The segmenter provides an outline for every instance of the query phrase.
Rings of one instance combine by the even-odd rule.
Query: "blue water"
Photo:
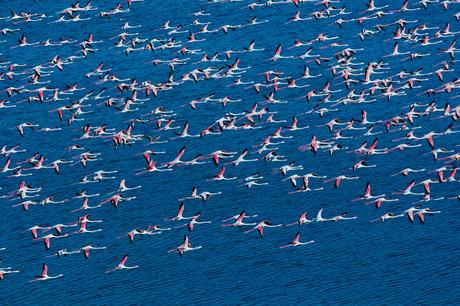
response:
[[[460,298],[460,276],[459,201],[446,199],[459,194],[459,181],[430,185],[433,198],[446,198],[421,204],[442,213],[426,217],[426,224],[410,223],[404,218],[372,223],[368,222],[388,212],[400,213],[420,200],[419,196],[390,195],[415,179],[417,183],[436,176],[434,170],[444,166],[453,169],[456,164],[434,161],[426,140],[407,142],[424,144],[420,147],[365,157],[367,162],[378,166],[351,173],[351,167],[363,157],[347,151],[356,149],[364,141],[379,138],[378,148],[394,147],[407,132],[394,127],[387,133],[383,124],[376,124],[374,131],[384,132],[376,136],[363,136],[365,130],[345,131],[342,135],[354,138],[335,141],[348,148],[330,155],[322,149],[317,154],[297,150],[314,136],[322,140],[332,137],[324,124],[334,118],[344,121],[360,118],[362,109],[366,110],[370,121],[387,120],[407,112],[411,103],[426,104],[434,100],[440,109],[448,101],[452,107],[458,106],[458,89],[430,97],[419,94],[430,88],[439,89],[443,84],[432,74],[416,88],[388,101],[378,94],[371,104],[319,105],[339,110],[324,115],[306,114],[321,98],[313,98],[311,104],[300,98],[312,89],[322,89],[326,81],[331,81],[331,90],[343,89],[330,97],[335,100],[348,94],[341,79],[331,77],[330,66],[337,64],[332,55],[347,47],[319,48],[327,43],[315,43],[312,53],[332,58],[319,66],[312,62],[307,63],[312,75],[323,74],[317,78],[297,80],[298,85],[309,84],[307,89],[280,89],[274,96],[289,103],[268,105],[276,120],[290,120],[296,114],[300,126],[310,125],[310,129],[281,133],[293,137],[278,145],[277,153],[305,168],[288,174],[315,172],[330,178],[343,174],[360,176],[359,180],[343,181],[339,189],[317,179],[310,179],[311,188],[325,187],[322,191],[288,194],[295,189],[275,170],[288,162],[258,162],[227,166],[226,177],[238,176],[234,181],[208,181],[221,169],[209,162],[203,165],[174,167],[172,171],[133,175],[146,165],[141,153],[148,149],[167,152],[153,157],[159,164],[170,161],[184,145],[186,150],[183,160],[190,160],[198,154],[207,155],[219,149],[239,152],[248,147],[248,158],[261,158],[254,147],[286,123],[257,123],[260,129],[225,131],[219,135],[173,140],[174,131],[158,131],[150,111],[159,106],[175,112],[173,127],[189,121],[189,134],[196,134],[226,114],[249,111],[254,103],[265,99],[249,85],[229,86],[236,78],[213,79],[182,83],[139,105],[138,111],[125,113],[98,104],[105,102],[90,96],[80,121],[67,125],[70,112],[65,112],[61,123],[54,109],[80,99],[91,90],[111,89],[104,94],[119,98],[130,97],[131,92],[119,92],[113,83],[95,84],[97,77],[85,78],[101,62],[121,79],[150,80],[153,84],[167,81],[169,69],[166,64],[155,66],[150,62],[155,59],[190,58],[185,65],[175,65],[174,80],[196,68],[220,67],[240,58],[240,67],[251,67],[242,76],[242,82],[265,82],[262,73],[269,70],[282,71],[284,76],[301,77],[305,61],[294,59],[269,60],[280,42],[283,47],[282,56],[301,55],[308,47],[288,49],[296,39],[306,42],[325,32],[359,51],[352,61],[363,63],[354,79],[363,80],[365,64],[382,59],[392,68],[371,78],[389,77],[403,70],[432,72],[451,59],[437,48],[446,48],[458,35],[442,38],[440,44],[422,47],[418,43],[399,41],[400,52],[432,53],[422,59],[400,61],[407,56],[384,57],[392,52],[394,24],[361,42],[358,35],[362,28],[375,30],[375,24],[389,24],[401,18],[418,21],[407,28],[424,23],[442,29],[448,21],[452,32],[460,31],[460,27],[453,16],[460,6],[452,3],[446,12],[439,3],[430,5],[428,10],[397,13],[363,23],[349,22],[341,29],[329,18],[284,24],[297,11],[292,3],[247,9],[250,1],[215,3],[204,1],[154,1],[134,2],[131,11],[100,19],[99,13],[114,8],[116,1],[93,1],[95,11],[81,12],[81,17],[92,19],[75,22],[53,23],[72,1],[0,1],[1,17],[8,17],[8,11],[48,13],[40,22],[20,22],[0,19],[0,28],[20,28],[18,32],[0,37],[0,63],[10,62],[28,65],[13,71],[28,73],[0,81],[1,96],[17,107],[0,109],[0,145],[20,143],[27,152],[12,155],[12,167],[37,152],[44,154],[46,165],[59,158],[70,160],[82,151],[65,151],[66,147],[77,143],[101,155],[102,160],[82,165],[62,165],[59,176],[50,169],[26,171],[34,175],[20,178],[7,178],[12,172],[0,174],[1,196],[16,191],[21,181],[42,189],[39,200],[51,194],[58,200],[69,199],[64,204],[32,205],[27,212],[13,205],[21,202],[15,197],[1,199],[0,229],[1,267],[11,267],[21,273],[6,275],[0,286],[0,305],[89,304],[93,305],[260,304],[456,304]],[[210,23],[210,31],[224,24],[246,24],[254,15],[270,22],[223,33],[196,34],[204,42],[187,43],[187,33],[174,34],[175,39],[190,49],[200,49],[210,55],[218,52],[222,61],[226,50],[242,50],[254,39],[256,48],[266,48],[263,52],[233,54],[228,61],[193,64],[201,59],[202,52],[182,56],[177,49],[135,51],[126,56],[122,48],[112,48],[124,22],[143,27],[125,30],[142,38],[168,39],[167,31],[158,29],[167,20],[195,33],[202,27],[191,25],[194,19]],[[27,84],[30,68],[47,62],[57,55],[63,58],[81,54],[78,43],[55,47],[33,47],[11,48],[24,32],[29,43],[72,37],[81,43],[89,33],[93,34],[95,53],[64,67],[63,71],[43,69],[54,73],[39,80],[52,81],[45,86],[62,89],[75,83],[85,89],[68,96],[69,101],[52,102],[48,91],[44,103],[23,101],[33,93],[22,93],[9,98],[3,90],[11,86],[32,89],[44,86]],[[89,199],[89,205],[93,206],[108,198],[124,177],[129,187],[142,185],[141,189],[126,192],[125,196],[137,196],[135,200],[121,203],[116,209],[108,204],[88,212],[92,219],[104,222],[87,224],[89,229],[101,228],[101,232],[74,235],[61,239],[52,239],[51,250],[45,251],[42,241],[34,241],[27,229],[32,226],[74,222],[86,212],[70,212],[81,206],[82,199],[71,199],[85,187],[90,194],[101,193],[98,197]],[[256,233],[244,234],[244,229],[221,227],[222,220],[246,210],[249,215],[258,214],[257,222],[267,219],[276,224],[293,223],[306,210],[312,219],[322,207],[327,218],[347,211],[355,220],[266,229],[263,240]],[[198,225],[191,234],[183,227],[154,236],[136,236],[133,244],[129,244],[126,232],[156,224],[172,228],[186,222],[163,221],[176,214],[180,198],[188,196],[194,185],[200,191],[223,192],[204,203],[198,200],[185,202],[185,217],[201,211],[201,220],[212,220],[211,224]],[[142,117],[150,122],[134,125],[133,134],[159,135],[168,143],[150,145],[144,140],[115,148],[109,137],[79,140],[84,125],[98,126],[105,123],[118,132],[128,127],[128,120]],[[442,132],[453,121],[439,112],[415,119],[415,135],[421,136],[431,131]],[[372,193],[400,198],[398,202],[385,202],[380,209],[352,200],[362,195],[367,181],[372,182]],[[330,4],[353,13],[342,17],[350,19],[368,15],[366,1],[342,1]],[[94,250],[87,261],[80,253],[60,258],[48,256],[61,249],[73,250],[89,244],[107,246],[106,250]],[[215,101],[200,105],[192,112],[188,102],[212,94],[242,100],[224,107]],[[78,183],[82,177],[101,170],[117,170],[116,179],[84,185]],[[435,147],[458,152],[459,133],[435,137]],[[180,256],[166,252],[182,243],[183,234],[189,234],[192,244],[203,248]],[[27,129],[21,138],[14,126],[30,121],[42,127],[62,127],[61,131],[47,132]],[[268,185],[248,189],[241,186],[243,178],[259,171]],[[45,261],[50,275],[65,274],[61,278],[44,282],[32,282]],[[128,265],[139,265],[138,269],[103,273],[117,265],[125,254],[129,255]],[[302,241],[315,240],[314,244],[284,249],[277,248],[291,241],[298,230]],[[303,18],[325,6],[305,3],[298,5]],[[375,1],[387,11],[400,9],[400,1]],[[457,63],[451,61],[444,83],[458,77]],[[390,176],[407,167],[428,170],[407,176]],[[212,16],[192,16],[202,8]],[[368,84],[351,87],[358,92]],[[138,98],[145,98],[144,91],[138,91]],[[420,7],[413,0],[408,7]],[[419,184],[413,191],[424,192]],[[431,38],[437,30],[427,30]],[[1,64],[3,72],[7,72],[7,64]]]

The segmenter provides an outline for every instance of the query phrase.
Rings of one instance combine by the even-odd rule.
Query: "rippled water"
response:
[[[457,304],[460,292],[456,287],[460,279],[458,222],[459,202],[446,199],[423,204],[442,214],[426,217],[426,224],[410,223],[404,218],[375,223],[368,222],[390,211],[401,212],[420,199],[416,196],[400,196],[400,201],[386,203],[380,208],[351,201],[363,193],[366,181],[372,182],[373,194],[390,193],[405,188],[412,178],[419,182],[437,175],[432,171],[445,165],[444,161],[434,161],[424,139],[421,147],[366,157],[368,162],[379,167],[358,170],[359,180],[344,181],[338,190],[320,180],[311,180],[312,187],[325,187],[323,191],[289,194],[293,189],[275,170],[285,163],[243,163],[237,167],[228,165],[226,175],[239,177],[236,181],[208,182],[220,169],[211,164],[177,167],[172,171],[135,176],[133,172],[146,166],[141,153],[147,149],[167,152],[153,158],[161,163],[172,160],[181,147],[186,146],[185,160],[220,149],[239,152],[248,147],[251,158],[259,157],[254,146],[285,123],[260,124],[261,129],[229,131],[200,138],[179,139],[148,147],[145,141],[116,148],[108,137],[79,141],[84,124],[95,126],[105,123],[118,131],[126,128],[129,120],[147,113],[160,105],[176,112],[174,126],[189,121],[191,134],[196,134],[227,113],[249,111],[253,104],[264,100],[251,86],[229,86],[234,77],[184,83],[142,104],[136,113],[124,113],[99,105],[103,100],[88,99],[91,112],[69,126],[51,110],[70,102],[25,103],[26,93],[8,98],[17,108],[0,109],[0,145],[20,143],[27,152],[13,155],[13,162],[23,161],[38,150],[50,162],[59,158],[70,160],[79,153],[63,150],[76,142],[102,155],[103,160],[89,163],[87,167],[62,165],[59,176],[51,170],[32,171],[33,177],[7,178],[12,172],[0,174],[1,194],[14,192],[23,178],[32,186],[43,188],[40,199],[52,194],[56,199],[71,199],[64,204],[33,206],[27,211],[11,206],[20,202],[16,198],[1,199],[0,229],[1,265],[20,270],[19,274],[7,274],[0,284],[0,305],[87,304],[105,305],[126,304],[361,304]],[[374,20],[347,23],[342,30],[330,18],[285,24],[296,11],[294,4],[259,7],[252,11],[245,7],[250,1],[230,3],[208,3],[204,1],[136,1],[129,12],[102,19],[97,14],[115,7],[115,1],[93,1],[96,11],[82,12],[80,16],[91,20],[63,23],[51,23],[60,17],[56,13],[71,5],[71,1],[0,1],[4,18],[10,10],[49,14],[43,21],[16,24],[0,19],[0,28],[20,28],[19,32],[0,38],[0,62],[9,61],[33,66],[47,62],[57,54],[64,58],[78,53],[80,46],[11,48],[24,32],[29,43],[71,36],[80,42],[92,32],[98,51],[42,79],[52,81],[46,86],[63,88],[77,82],[84,90],[71,95],[72,102],[91,90],[114,87],[113,83],[95,85],[96,78],[83,77],[101,62],[119,77],[159,83],[167,80],[169,68],[165,65],[153,66],[152,59],[190,58],[187,64],[175,66],[175,80],[195,68],[231,64],[238,55],[241,67],[252,66],[242,77],[243,81],[263,82],[263,72],[269,70],[283,71],[286,76],[300,77],[305,61],[282,59],[275,63],[269,60],[280,42],[283,47],[282,55],[300,55],[307,47],[288,49],[297,38],[304,42],[315,38],[319,32],[325,32],[356,49],[363,48],[352,61],[366,63],[379,60],[392,51],[394,26],[361,42],[357,36],[362,28],[372,29],[376,23],[387,24],[402,18],[442,28],[449,21],[452,33],[460,29],[453,16],[460,6],[452,3],[446,12],[439,3],[424,10],[394,14]],[[278,146],[278,153],[304,167],[298,174],[313,172],[333,177],[343,174],[352,175],[351,167],[363,157],[346,151],[356,149],[365,139],[370,143],[375,137],[362,137],[363,131],[343,132],[352,138],[339,141],[347,149],[329,156],[327,152],[300,152],[297,147],[308,143],[313,135],[321,139],[331,138],[326,127],[318,127],[337,117],[344,121],[360,118],[363,108],[371,121],[388,119],[406,112],[411,103],[428,103],[435,99],[439,108],[447,102],[458,106],[458,90],[448,94],[442,92],[433,97],[418,94],[429,88],[439,88],[442,84],[433,74],[417,88],[388,102],[381,98],[370,104],[349,104],[320,118],[315,114],[305,115],[315,105],[299,98],[312,88],[321,89],[326,81],[332,81],[331,89],[343,89],[342,95],[332,95],[331,100],[344,96],[346,88],[329,73],[335,59],[320,66],[308,62],[312,75],[323,74],[318,78],[297,81],[299,85],[308,84],[306,89],[280,90],[275,96],[289,103],[269,105],[276,118],[290,121],[295,114],[299,119],[299,126],[310,125],[310,129],[282,134],[294,136]],[[187,44],[187,33],[173,35],[191,49],[199,48],[210,55],[231,49],[242,50],[252,40],[265,51],[233,55],[229,61],[206,64],[191,64],[201,60],[201,54],[181,56],[177,50],[136,51],[126,56],[121,48],[112,48],[124,22],[143,27],[129,30],[142,38],[168,39],[167,31],[159,30],[166,19],[196,33],[202,27],[190,25],[199,9],[204,9],[213,15],[198,17],[203,21],[211,21],[210,30],[224,24],[244,24],[255,15],[268,23],[241,28],[226,35],[221,31],[197,36],[207,41]],[[41,241],[33,241],[27,229],[36,224],[73,223],[83,212],[71,213],[81,205],[81,200],[71,198],[84,188],[102,195],[89,201],[92,206],[107,198],[123,177],[129,186],[143,185],[141,189],[126,193],[138,199],[123,203],[116,209],[108,205],[90,211],[92,218],[104,222],[87,225],[89,229],[102,228],[101,232],[76,235],[53,240],[51,250],[46,252]],[[165,227],[179,225],[163,220],[176,214],[180,198],[188,196],[193,185],[200,191],[223,192],[207,202],[187,201],[184,215],[189,216],[201,210],[203,220],[212,220],[212,224],[198,225],[190,235],[191,242],[204,248],[181,256],[166,252],[180,244],[187,229],[180,228],[155,236],[136,237],[134,244],[129,244],[126,232],[158,223]],[[356,220],[267,229],[262,240],[256,233],[244,234],[242,229],[221,227],[221,221],[244,210],[276,223],[293,223],[306,210],[312,218],[321,207],[327,217],[348,211]],[[433,54],[415,61],[400,61],[405,56],[384,58],[391,68],[385,75],[422,68],[428,72],[440,68],[439,63],[450,59],[437,48],[446,48],[458,36],[452,35],[440,44],[426,47],[400,42],[400,50]],[[445,130],[451,119],[436,119],[442,112],[415,119],[416,135]],[[93,251],[88,261],[80,254],[59,258],[46,258],[59,249],[75,249],[88,244],[107,246],[107,250]],[[187,103],[211,93],[243,100],[223,107],[218,103],[199,104],[194,112]],[[117,179],[89,185],[77,184],[82,177],[100,170],[118,170]],[[347,8],[352,14],[342,17],[348,19],[365,15],[366,1],[341,1],[330,5]],[[46,127],[63,127],[61,131],[47,133],[28,130],[22,139],[13,127],[27,121]],[[134,134],[160,135],[166,140],[175,136],[172,131],[157,132],[154,119],[145,124],[135,124]],[[458,182],[431,185],[432,197],[450,197],[459,193]],[[395,129],[379,135],[379,148],[395,147],[394,141],[408,132]],[[269,185],[248,189],[240,186],[242,178],[259,171]],[[459,133],[435,138],[436,146],[458,151]],[[61,279],[29,283],[39,273],[43,262],[48,263],[50,275],[65,274]],[[283,249],[277,247],[290,241],[299,229],[302,241],[315,240],[312,245]],[[128,265],[140,265],[138,269],[103,273],[116,266],[124,254],[129,254]],[[0,90],[27,84],[23,75],[0,81]],[[313,52],[332,58],[341,48],[318,48],[323,45],[315,45]],[[406,177],[392,175],[406,167],[429,170]],[[303,17],[324,7],[306,3],[298,6]],[[378,1],[377,6],[390,5],[389,10],[400,8],[400,1]],[[450,81],[457,77],[456,63],[451,63],[452,72],[444,75]],[[112,89],[108,93],[115,97],[127,97],[131,94]],[[361,69],[355,79],[362,80],[365,71]],[[374,130],[385,131],[381,124]]]

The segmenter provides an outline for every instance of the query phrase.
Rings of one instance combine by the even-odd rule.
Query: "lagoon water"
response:
[[[61,88],[76,83],[85,90],[74,93],[67,102],[28,103],[23,101],[28,95],[21,94],[8,98],[4,91],[8,86],[33,88],[21,75],[0,81],[1,97],[16,104],[15,108],[0,109],[0,145],[20,143],[27,152],[12,155],[13,162],[20,162],[39,151],[50,162],[59,158],[70,160],[81,152],[67,152],[65,148],[76,143],[101,154],[102,160],[88,163],[87,167],[62,165],[59,176],[49,169],[33,171],[31,177],[7,178],[12,172],[0,174],[1,195],[16,191],[21,180],[42,189],[39,199],[52,194],[57,200],[70,199],[64,204],[31,206],[27,212],[12,205],[21,202],[15,198],[1,199],[0,229],[1,265],[20,270],[18,274],[7,274],[0,284],[0,305],[107,305],[276,304],[280,305],[309,304],[394,305],[403,304],[457,304],[460,298],[460,274],[459,201],[446,199],[459,193],[459,182],[431,184],[432,197],[447,198],[422,204],[442,213],[426,217],[426,224],[408,222],[406,218],[369,223],[387,212],[403,212],[421,197],[399,195],[400,201],[384,203],[380,209],[353,200],[362,194],[367,181],[372,182],[372,194],[391,193],[405,188],[412,178],[419,182],[428,178],[436,179],[436,169],[445,165],[444,161],[434,161],[425,140],[421,147],[366,157],[369,164],[378,164],[376,168],[358,169],[359,180],[344,181],[338,190],[320,180],[311,180],[312,187],[325,187],[323,191],[289,194],[293,189],[275,169],[286,163],[260,161],[227,167],[226,176],[238,176],[236,181],[209,181],[220,169],[211,164],[177,167],[172,171],[133,175],[146,165],[141,153],[148,149],[167,152],[154,157],[160,163],[172,160],[181,147],[186,146],[185,160],[220,149],[239,152],[248,147],[250,158],[261,158],[253,147],[285,123],[260,124],[260,129],[229,131],[200,138],[170,139],[176,135],[171,131],[157,132],[154,120],[134,126],[133,134],[160,135],[167,143],[149,146],[143,141],[115,148],[109,137],[79,140],[84,124],[96,126],[104,123],[118,131],[126,128],[130,119],[137,118],[161,105],[176,113],[174,126],[190,122],[189,134],[196,134],[227,113],[249,111],[254,103],[265,99],[250,86],[229,86],[236,78],[225,78],[183,83],[141,104],[138,111],[125,113],[98,104],[104,101],[91,98],[86,102],[92,112],[68,126],[52,110],[81,98],[92,89],[96,95],[105,86],[110,96],[127,98],[131,93],[120,93],[113,83],[95,84],[97,77],[84,78],[101,62],[119,77],[159,83],[167,81],[169,69],[166,64],[155,66],[150,62],[155,59],[190,58],[185,65],[175,65],[175,80],[195,68],[231,64],[238,56],[241,67],[251,67],[242,76],[242,81],[264,82],[262,73],[269,70],[282,71],[285,76],[300,77],[306,60],[281,59],[277,62],[269,61],[279,43],[283,46],[282,55],[301,55],[308,47],[288,49],[296,39],[306,42],[323,32],[360,51],[352,61],[366,63],[383,59],[390,67],[384,76],[422,68],[427,72],[440,68],[440,63],[451,59],[437,48],[447,48],[457,35],[442,39],[442,44],[420,48],[418,44],[400,42],[400,50],[432,54],[421,59],[401,61],[405,56],[384,57],[392,52],[394,25],[362,41],[357,37],[362,28],[371,29],[378,23],[388,24],[402,18],[421,24],[443,28],[449,21],[452,32],[460,31],[460,27],[453,16],[460,6],[452,3],[446,12],[439,3],[424,10],[397,13],[363,23],[349,22],[341,29],[329,18],[284,24],[297,11],[292,3],[247,9],[249,1],[214,3],[203,1],[164,1],[148,0],[133,3],[129,12],[100,19],[99,13],[116,7],[116,1],[92,1],[95,11],[81,12],[81,17],[92,19],[75,22],[53,23],[72,1],[0,1],[1,17],[7,17],[9,11],[48,13],[41,21],[14,24],[17,21],[0,20],[0,28],[21,28],[18,32],[0,38],[0,61],[27,64],[19,72],[47,62],[56,56],[80,55],[77,43],[63,46],[11,48],[24,32],[29,43],[72,37],[80,42],[93,33],[95,53],[43,78],[51,81],[47,86]],[[416,88],[388,101],[380,96],[374,103],[341,105],[320,119],[317,114],[305,115],[315,104],[299,98],[312,89],[321,89],[327,80],[332,81],[331,89],[343,89],[342,94],[332,94],[332,101],[345,95],[347,89],[330,72],[334,54],[345,47],[321,48],[324,44],[316,44],[312,52],[332,59],[319,66],[310,61],[310,73],[321,77],[297,81],[306,89],[281,90],[274,96],[289,103],[268,105],[278,120],[299,117],[299,126],[310,125],[309,129],[284,134],[295,136],[279,146],[278,153],[304,167],[298,174],[314,172],[331,178],[342,174],[353,175],[350,168],[363,157],[347,152],[376,137],[362,137],[363,131],[349,131],[340,143],[349,149],[329,154],[323,151],[316,154],[297,150],[314,136],[326,140],[331,136],[324,124],[333,118],[358,120],[364,108],[370,121],[387,120],[408,111],[411,103],[427,104],[434,99],[441,108],[447,100],[453,106],[458,105],[458,90],[449,94],[441,92],[432,97],[417,94],[443,85],[434,74]],[[233,54],[229,61],[199,64],[202,53],[182,55],[176,49],[131,52],[127,57],[121,48],[114,48],[115,39],[125,22],[143,27],[126,30],[143,38],[169,39],[161,26],[167,20],[195,33],[202,27],[190,25],[194,19],[211,22],[209,30],[225,24],[246,24],[254,15],[270,22],[231,31],[195,35],[204,42],[187,44],[187,33],[173,34],[175,38],[190,49],[200,49],[210,55],[218,52],[222,61],[226,50],[242,50],[254,39],[256,48],[266,48],[261,52]],[[82,201],[71,197],[84,188],[102,195],[89,201],[92,206],[109,197],[123,177],[127,180],[127,186],[143,186],[126,194],[137,199],[119,204],[117,210],[108,204],[90,211],[92,219],[104,221],[88,225],[89,229],[102,228],[101,232],[75,235],[53,240],[51,250],[45,251],[42,241],[34,241],[27,229],[36,224],[47,225],[75,222],[84,212],[70,212],[80,206]],[[185,216],[201,211],[203,220],[212,220],[211,224],[198,225],[190,235],[191,242],[202,249],[179,256],[166,251],[182,243],[185,228],[171,230],[156,236],[136,237],[132,245],[125,234],[134,228],[157,224],[167,227],[181,225],[163,220],[175,215],[179,204],[178,199],[189,195],[193,185],[200,191],[223,192],[208,201],[186,201]],[[322,207],[326,216],[334,216],[346,211],[357,220],[308,224],[301,227],[267,228],[263,240],[256,233],[244,234],[242,229],[221,227],[221,221],[244,210],[274,223],[291,224],[306,210],[312,219]],[[415,134],[420,136],[432,131],[443,131],[451,121],[436,114],[417,118]],[[80,254],[59,258],[49,256],[61,248],[72,250],[88,244],[107,246],[106,250],[92,252],[88,261]],[[384,125],[377,125],[379,148],[394,147],[407,132],[396,129],[386,134]],[[191,111],[188,102],[212,94],[242,100],[224,107],[219,103],[198,104],[197,110]],[[78,184],[81,177],[102,170],[118,170],[117,179],[86,185]],[[330,5],[352,11],[345,19],[368,15],[365,1],[341,1]],[[26,131],[22,139],[14,127],[23,122],[32,122],[43,127],[63,127],[59,132]],[[436,146],[458,152],[459,133],[435,138]],[[259,171],[269,185],[243,188],[241,179]],[[29,283],[40,272],[43,261],[48,264],[50,275],[65,274],[61,279]],[[299,230],[303,241],[316,240],[312,245],[283,249],[277,248],[292,239]],[[129,254],[128,265],[139,265],[138,269],[103,273],[116,266],[125,254]],[[313,3],[298,4],[303,18],[325,7]],[[400,9],[401,1],[375,1],[387,11]],[[405,176],[391,176],[406,167],[428,170]],[[457,63],[451,63],[452,72],[444,74],[448,81],[458,77]],[[192,16],[203,8],[212,16]],[[363,67],[354,79],[363,80]],[[421,7],[412,0],[409,7]]]

